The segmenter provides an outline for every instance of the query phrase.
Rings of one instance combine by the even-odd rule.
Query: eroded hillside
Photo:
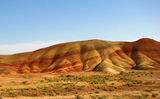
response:
[[[115,42],[100,40],[76,41],[78,42],[76,42],[64,43],[37,50],[32,52],[23,53],[11,55],[0,55],[0,73],[8,74],[13,73],[33,73],[46,72],[63,73],[81,71],[100,71],[108,73],[117,73],[130,69],[156,69],[156,70],[160,69],[160,42],[155,41],[151,39],[146,38],[133,42]]]

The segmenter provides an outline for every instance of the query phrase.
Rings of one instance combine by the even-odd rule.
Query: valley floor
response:
[[[79,72],[67,74],[55,74],[51,73],[45,74],[47,73],[39,74],[24,74],[4,75],[0,75],[0,99],[160,99],[160,71],[149,71],[131,70],[133,71],[126,72],[122,72],[118,75],[106,74],[99,72]]]

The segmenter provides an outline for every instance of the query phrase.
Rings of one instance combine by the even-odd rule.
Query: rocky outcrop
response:
[[[108,73],[117,73],[130,69],[152,69],[159,70],[160,68],[160,42],[158,42],[154,40],[146,38],[133,42],[115,42],[100,40],[76,41],[78,42],[76,42],[64,43],[37,50],[32,52],[22,53],[11,55],[0,55],[0,73],[33,73],[47,72],[62,73],[81,71],[100,71]]]

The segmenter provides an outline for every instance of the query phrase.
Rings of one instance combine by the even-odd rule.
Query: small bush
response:
[[[128,82],[127,85],[128,86],[130,87],[134,85],[134,83],[132,82]]]
[[[120,75],[124,75],[128,73],[122,71],[121,70]]]
[[[28,81],[23,81],[22,84],[28,84]]]
[[[86,87],[83,85],[81,86],[80,87],[79,85],[78,90],[81,90]]]
[[[43,81],[45,80],[40,80],[41,83],[45,82]]]
[[[152,93],[152,97],[157,97],[159,95],[156,93]]]
[[[76,99],[84,99],[82,96],[78,95],[77,94]]]
[[[11,88],[7,88],[6,90],[7,92],[12,91],[14,90]]]
[[[107,99],[107,96],[105,95],[101,96],[99,96],[98,99]]]
[[[92,99],[97,99],[96,96],[91,96]]]
[[[151,72],[149,73],[152,75],[155,73]]]
[[[149,96],[149,94],[143,94],[141,95],[145,98]]]
[[[53,80],[50,78],[45,78],[47,77],[43,78],[48,82],[52,82]]]
[[[141,96],[135,96],[134,99],[143,99],[143,97]]]
[[[69,77],[67,78],[72,77],[73,77],[73,75],[66,75],[66,77]]]

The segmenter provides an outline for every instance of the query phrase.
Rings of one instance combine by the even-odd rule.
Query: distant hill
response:
[[[45,48],[44,48],[31,52],[22,53],[10,55],[0,55],[0,74],[21,73],[36,73],[45,72],[64,73],[82,71],[99,71],[109,73],[117,73],[131,69],[141,69],[145,70],[149,69],[160,70],[160,42],[148,38],[144,38],[134,42],[115,42],[100,40],[93,40],[81,41],[65,43],[55,45]]]

